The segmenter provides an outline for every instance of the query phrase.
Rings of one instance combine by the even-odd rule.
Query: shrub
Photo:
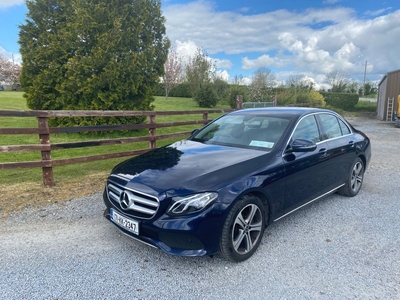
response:
[[[237,95],[242,95],[243,97],[243,102],[248,102],[247,87],[239,85],[231,85],[228,94],[228,104],[229,104],[231,108],[236,108],[237,102],[236,104]]]
[[[313,91],[304,92],[299,95],[298,95],[296,103],[312,103],[314,107],[315,106],[320,107],[325,107],[326,103],[325,103],[323,95],[321,93],[311,90]]]
[[[295,104],[297,99],[296,94],[293,93],[287,90],[283,91],[282,91],[277,94],[277,105],[280,106],[284,106],[292,104]]]
[[[197,104],[201,107],[207,107],[205,108],[214,107],[217,105],[218,99],[216,94],[211,84],[207,84],[199,88],[195,94],[194,99]]]

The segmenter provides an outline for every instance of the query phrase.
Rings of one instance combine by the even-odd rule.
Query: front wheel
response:
[[[220,243],[220,252],[223,257],[229,260],[237,262],[243,261],[251,257],[258,247],[261,241],[264,232],[266,219],[264,206],[260,199],[254,196],[245,196],[234,204],[228,215],[223,228]]]
[[[358,157],[353,164],[348,178],[344,186],[338,190],[338,193],[345,196],[350,197],[356,196],[360,190],[362,186],[364,175],[364,164],[362,160]]]

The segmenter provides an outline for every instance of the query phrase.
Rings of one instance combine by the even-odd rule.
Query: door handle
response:
[[[327,151],[327,149],[325,148],[323,148],[319,150],[320,158],[324,158],[328,156]]]

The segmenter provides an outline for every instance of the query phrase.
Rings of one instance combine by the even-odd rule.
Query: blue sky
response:
[[[239,75],[249,79],[259,66],[270,68],[275,74],[278,81],[283,82],[290,74],[302,74],[314,81],[318,86],[323,87],[325,75],[334,70],[344,70],[352,79],[362,82],[364,74],[365,62],[367,60],[367,80],[372,81],[380,80],[385,73],[400,68],[400,0],[304,0],[300,1],[290,0],[248,0],[244,1],[234,0],[195,1],[185,0],[162,0],[162,9],[166,19],[167,35],[180,53],[185,56],[193,54],[197,47],[202,47],[217,64],[219,75],[227,80]],[[23,23],[27,11],[23,0],[0,0],[0,54],[9,58],[14,54],[14,59],[19,59],[18,24]]]

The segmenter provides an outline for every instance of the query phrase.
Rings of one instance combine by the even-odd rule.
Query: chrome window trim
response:
[[[330,141],[344,137],[352,135],[354,133],[351,127],[348,122],[339,115],[329,112],[322,111],[324,112],[316,112],[310,113],[301,117],[297,122],[297,123],[288,139],[283,151],[282,157],[283,157],[287,154],[286,150],[293,135],[299,124],[304,118],[312,115],[316,115],[323,114],[328,114],[333,116],[341,120],[348,128],[350,132],[349,134],[342,135],[338,137],[322,140],[321,141],[316,143],[316,145],[317,145]],[[317,118],[316,120],[317,124],[318,124]]]

